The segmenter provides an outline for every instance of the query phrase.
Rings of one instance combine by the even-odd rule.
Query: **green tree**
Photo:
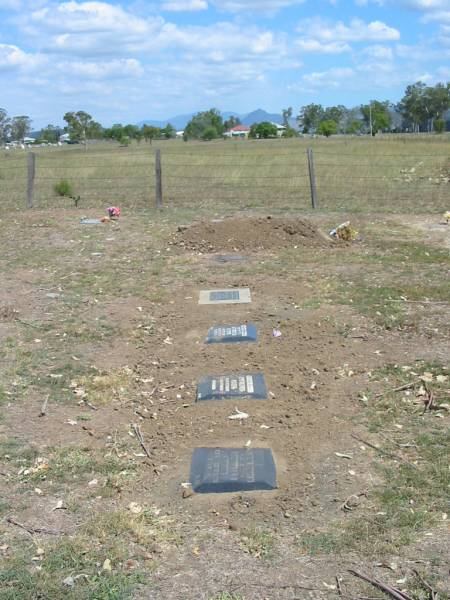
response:
[[[293,110],[292,107],[289,107],[285,109],[282,109],[282,113],[283,123],[284,127],[289,128],[290,128],[290,118],[291,120],[293,114]]]
[[[297,131],[290,125],[290,121],[292,117],[293,113],[292,106],[282,110],[283,126],[286,127],[282,137],[288,138],[297,137]]]
[[[389,129],[391,122],[391,115],[389,111],[390,105],[389,101],[378,101],[376,100],[367,105],[360,106],[364,121],[370,131],[370,124],[372,124],[372,131],[374,136],[379,131],[383,131]]]
[[[209,126],[204,129],[202,134],[201,139],[205,141],[210,141],[219,137],[218,133],[216,128],[212,126]]]
[[[87,139],[102,138],[103,131],[101,126],[98,122],[94,121],[91,115],[84,111],[78,111],[76,112],[68,112],[63,116],[67,124],[66,130],[70,135],[71,140],[78,140],[86,143]]]
[[[11,123],[6,110],[0,107],[0,144],[4,144],[7,140],[9,136]]]
[[[298,123],[304,133],[314,132],[317,128],[321,120],[323,120],[324,111],[323,106],[319,104],[311,103],[311,104],[301,107],[300,112],[297,118]]]
[[[322,121],[331,120],[335,122],[339,132],[343,128],[342,126],[347,110],[345,106],[341,105],[333,106],[325,108]]]
[[[44,128],[40,131],[39,135],[39,139],[44,140],[51,143],[55,143],[58,141],[62,131],[60,127],[50,124]]]
[[[208,128],[214,128],[216,131],[218,136],[222,136],[224,129],[223,119],[220,113],[217,109],[213,108],[212,109],[196,114],[188,123],[184,131],[184,137],[186,140],[191,139],[202,139],[204,131]]]
[[[289,126],[284,130],[283,135],[283,137],[286,138],[290,138],[297,137],[298,133],[297,132],[293,127]]]
[[[439,118],[434,121],[434,128],[435,132],[439,134],[444,133],[446,126],[444,119]]]
[[[233,128],[241,124],[241,120],[237,117],[232,115],[223,123],[224,131],[228,131]]]
[[[125,126],[124,125],[123,131],[125,136],[129,137],[131,139],[136,139],[138,135],[140,130],[139,129],[136,125],[129,124]]]
[[[414,84],[407,86],[405,93],[402,99],[397,105],[397,109],[403,117],[404,127],[406,127],[414,132],[420,132],[420,126],[426,121],[427,115],[427,111],[425,107],[425,94],[426,86],[423,82],[419,81]]]
[[[176,135],[176,130],[169,122],[165,127],[161,129],[161,134],[164,138],[169,139],[174,138]]]
[[[111,128],[108,128],[104,129],[103,136],[105,139],[109,139],[118,141],[122,138],[124,134],[123,129],[123,125],[121,124],[113,124]]]
[[[328,119],[320,122],[316,132],[320,135],[323,135],[329,137],[337,133],[338,131],[338,127],[337,123],[333,120],[332,119]]]
[[[346,123],[345,129],[345,133],[350,135],[355,134],[361,131],[361,130],[363,123],[359,120],[354,119]]]
[[[266,121],[259,123],[251,125],[249,137],[257,139],[265,139],[273,137],[277,137],[277,128],[275,124]]]
[[[21,141],[30,133],[31,129],[31,125],[32,121],[28,116],[17,116],[12,118],[11,125],[11,136],[14,140]]]
[[[450,89],[449,85],[445,86],[443,83],[439,83],[432,87],[426,87],[424,96],[425,105],[425,109],[427,113],[428,125],[428,130],[433,131],[433,123],[435,119],[441,119],[443,115],[450,107]]]
[[[142,129],[142,133],[145,141],[150,143],[151,144],[153,139],[159,138],[161,135],[161,129],[150,125],[143,125]]]

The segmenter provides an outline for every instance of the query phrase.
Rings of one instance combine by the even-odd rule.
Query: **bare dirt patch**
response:
[[[5,499],[0,514],[28,525],[62,531],[56,547],[43,536],[38,540],[45,552],[39,563],[25,533],[4,519],[0,524],[6,547],[6,581],[11,593],[0,598],[137,598],[148,600],[253,600],[332,599],[339,595],[335,576],[344,577],[342,597],[377,597],[345,574],[351,566],[374,574],[392,582],[412,575],[408,557],[420,555],[424,573],[438,574],[422,547],[395,551],[388,521],[377,527],[382,515],[400,515],[423,536],[428,534],[408,499],[382,504],[373,488],[385,485],[383,470],[394,464],[393,473],[417,459],[420,474],[429,461],[414,422],[434,434],[449,419],[443,408],[423,415],[423,399],[408,389],[385,398],[382,394],[429,369],[446,379],[437,366],[423,364],[448,357],[448,337],[434,333],[449,310],[435,290],[404,301],[405,287],[388,279],[391,273],[400,277],[411,254],[421,279],[448,265],[431,244],[400,247],[404,235],[415,240],[409,229],[373,224],[377,238],[366,221],[357,225],[366,233],[361,244],[337,245],[324,239],[318,227],[299,219],[234,218],[218,222],[205,221],[177,231],[178,223],[160,222],[153,228],[138,218],[116,228],[114,237],[104,228],[87,231],[66,215],[53,226],[61,229],[58,252],[23,250],[28,232],[12,228],[8,282],[15,293],[0,295],[0,306],[19,308],[21,318],[0,323],[9,334],[0,369],[4,389],[0,445],[0,485]],[[193,450],[197,447],[243,447],[272,448],[277,467],[278,487],[274,492],[212,495],[184,495]],[[195,403],[196,384],[202,376],[262,371],[270,393],[268,399]],[[203,342],[208,329],[214,324],[254,322],[260,335],[257,344],[208,345]],[[228,306],[198,306],[199,290],[249,286],[253,303]],[[428,332],[397,322],[426,311]],[[243,250],[246,260],[219,264],[216,255]],[[67,591],[63,579],[84,573],[90,576]],[[243,422],[228,419],[236,407],[250,416]],[[96,587],[105,559],[113,566],[102,575],[103,596]],[[133,569],[146,571],[140,588],[132,577]],[[138,426],[150,455],[146,456],[134,432]],[[391,538],[394,556],[377,548]],[[445,390],[436,388],[436,402],[445,402]],[[39,416],[45,397],[50,396],[45,416]],[[376,451],[388,442],[391,456]],[[428,299],[439,300],[439,317]],[[61,256],[62,241],[72,250]],[[406,490],[416,502],[416,488]],[[94,532],[90,518],[101,523]],[[370,448],[353,435],[376,445]],[[30,595],[31,585],[43,590]],[[409,409],[413,423],[403,417]],[[365,427],[371,413],[372,429]],[[35,227],[35,237],[45,230]],[[432,506],[427,496],[422,506]]]
[[[298,246],[315,246],[322,247],[333,243],[313,223],[300,219],[285,219],[269,217],[263,218],[233,218],[207,222],[203,221],[188,227],[179,227],[177,232],[173,238],[173,244],[186,249],[207,252],[242,250],[257,250]]]

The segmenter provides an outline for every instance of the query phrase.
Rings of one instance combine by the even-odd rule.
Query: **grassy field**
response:
[[[450,185],[441,174],[449,167],[448,139],[433,137],[417,140],[305,140],[266,142],[161,145],[164,166],[187,187],[170,195],[169,179],[165,180],[168,208],[160,213],[150,207],[154,147],[147,146],[38,149],[36,209],[14,211],[13,198],[23,199],[13,180],[25,163],[24,155],[1,156],[0,177],[14,192],[0,191],[3,207],[1,236],[0,348],[0,600],[125,600],[204,600],[381,599],[393,597],[348,572],[353,569],[400,590],[413,600],[449,599],[448,560],[449,553],[450,285],[450,227],[441,223],[440,213],[448,206]],[[221,263],[215,257],[230,250],[192,251],[174,242],[193,221],[203,219],[205,235],[215,220],[232,214],[247,227],[249,217],[271,214],[306,219],[325,232],[345,218],[360,232],[361,240],[336,246],[319,240],[265,247],[266,241],[240,252],[244,261]],[[272,448],[276,457],[279,489],[273,493],[227,494],[218,498],[185,493],[191,453],[194,447],[249,444]],[[245,401],[236,405],[251,416],[242,424],[228,419],[236,403],[195,403],[195,383],[203,374],[244,370],[264,371],[272,397],[266,402]],[[226,319],[255,322],[261,335],[257,345],[210,348],[202,344],[207,327]],[[305,148],[311,144],[315,150],[321,207],[314,214],[289,174],[305,172]],[[230,307],[198,307],[198,290],[249,285],[253,304]],[[412,180],[383,184],[383,165],[373,185],[356,188],[350,173],[373,172],[378,162]],[[79,224],[80,215],[100,216],[111,202],[119,202],[124,212],[119,222],[90,227]],[[82,198],[80,209],[52,196],[52,182],[66,176]],[[111,177],[129,177],[131,170],[149,174],[149,189],[128,187]],[[240,181],[263,173],[273,191],[241,190]],[[195,180],[196,169],[206,177],[222,178],[228,185],[208,187]],[[132,426],[138,424],[150,456],[146,456]],[[285,179],[285,187],[268,177],[274,171]],[[346,184],[345,203],[340,203],[339,185]],[[439,178],[441,183],[427,184],[420,177]],[[272,337],[273,327],[281,330],[281,338]]]
[[[70,181],[75,195],[81,197],[81,206],[87,208],[117,202],[128,208],[146,208],[154,205],[154,150],[159,147],[162,153],[164,202],[174,209],[193,207],[234,211],[238,209],[307,210],[311,203],[306,148],[311,147],[314,152],[319,206],[324,210],[341,211],[426,212],[427,208],[440,211],[446,208],[450,173],[450,140],[448,136],[425,136],[418,137],[347,138],[252,141],[222,141],[206,143],[175,141],[136,144],[127,148],[105,143],[91,144],[86,151],[81,146],[68,146],[57,148],[37,148],[35,198],[36,208],[55,208],[69,206],[72,201],[55,196],[54,185],[62,180]],[[26,151],[3,152],[0,157],[0,203],[9,209],[24,208],[26,195]]]

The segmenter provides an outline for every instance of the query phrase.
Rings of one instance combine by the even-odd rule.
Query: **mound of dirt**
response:
[[[177,233],[173,236],[172,244],[190,250],[206,252],[249,250],[259,250],[284,247],[301,246],[325,246],[332,243],[315,225],[300,219],[288,219],[274,218],[270,217],[264,218],[232,218],[211,222],[201,222],[188,227],[179,227]]]

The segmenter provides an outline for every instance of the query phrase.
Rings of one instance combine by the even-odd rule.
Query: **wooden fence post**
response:
[[[155,154],[155,189],[156,209],[162,209],[163,205],[162,188],[162,180],[161,157],[161,153],[160,149],[156,149]]]
[[[35,154],[31,152],[27,155],[27,208],[32,208],[33,206],[34,183],[35,175]]]
[[[317,191],[314,164],[313,150],[310,148],[307,149],[308,165],[309,175],[311,194],[311,198],[312,208],[315,209],[317,208]]]

